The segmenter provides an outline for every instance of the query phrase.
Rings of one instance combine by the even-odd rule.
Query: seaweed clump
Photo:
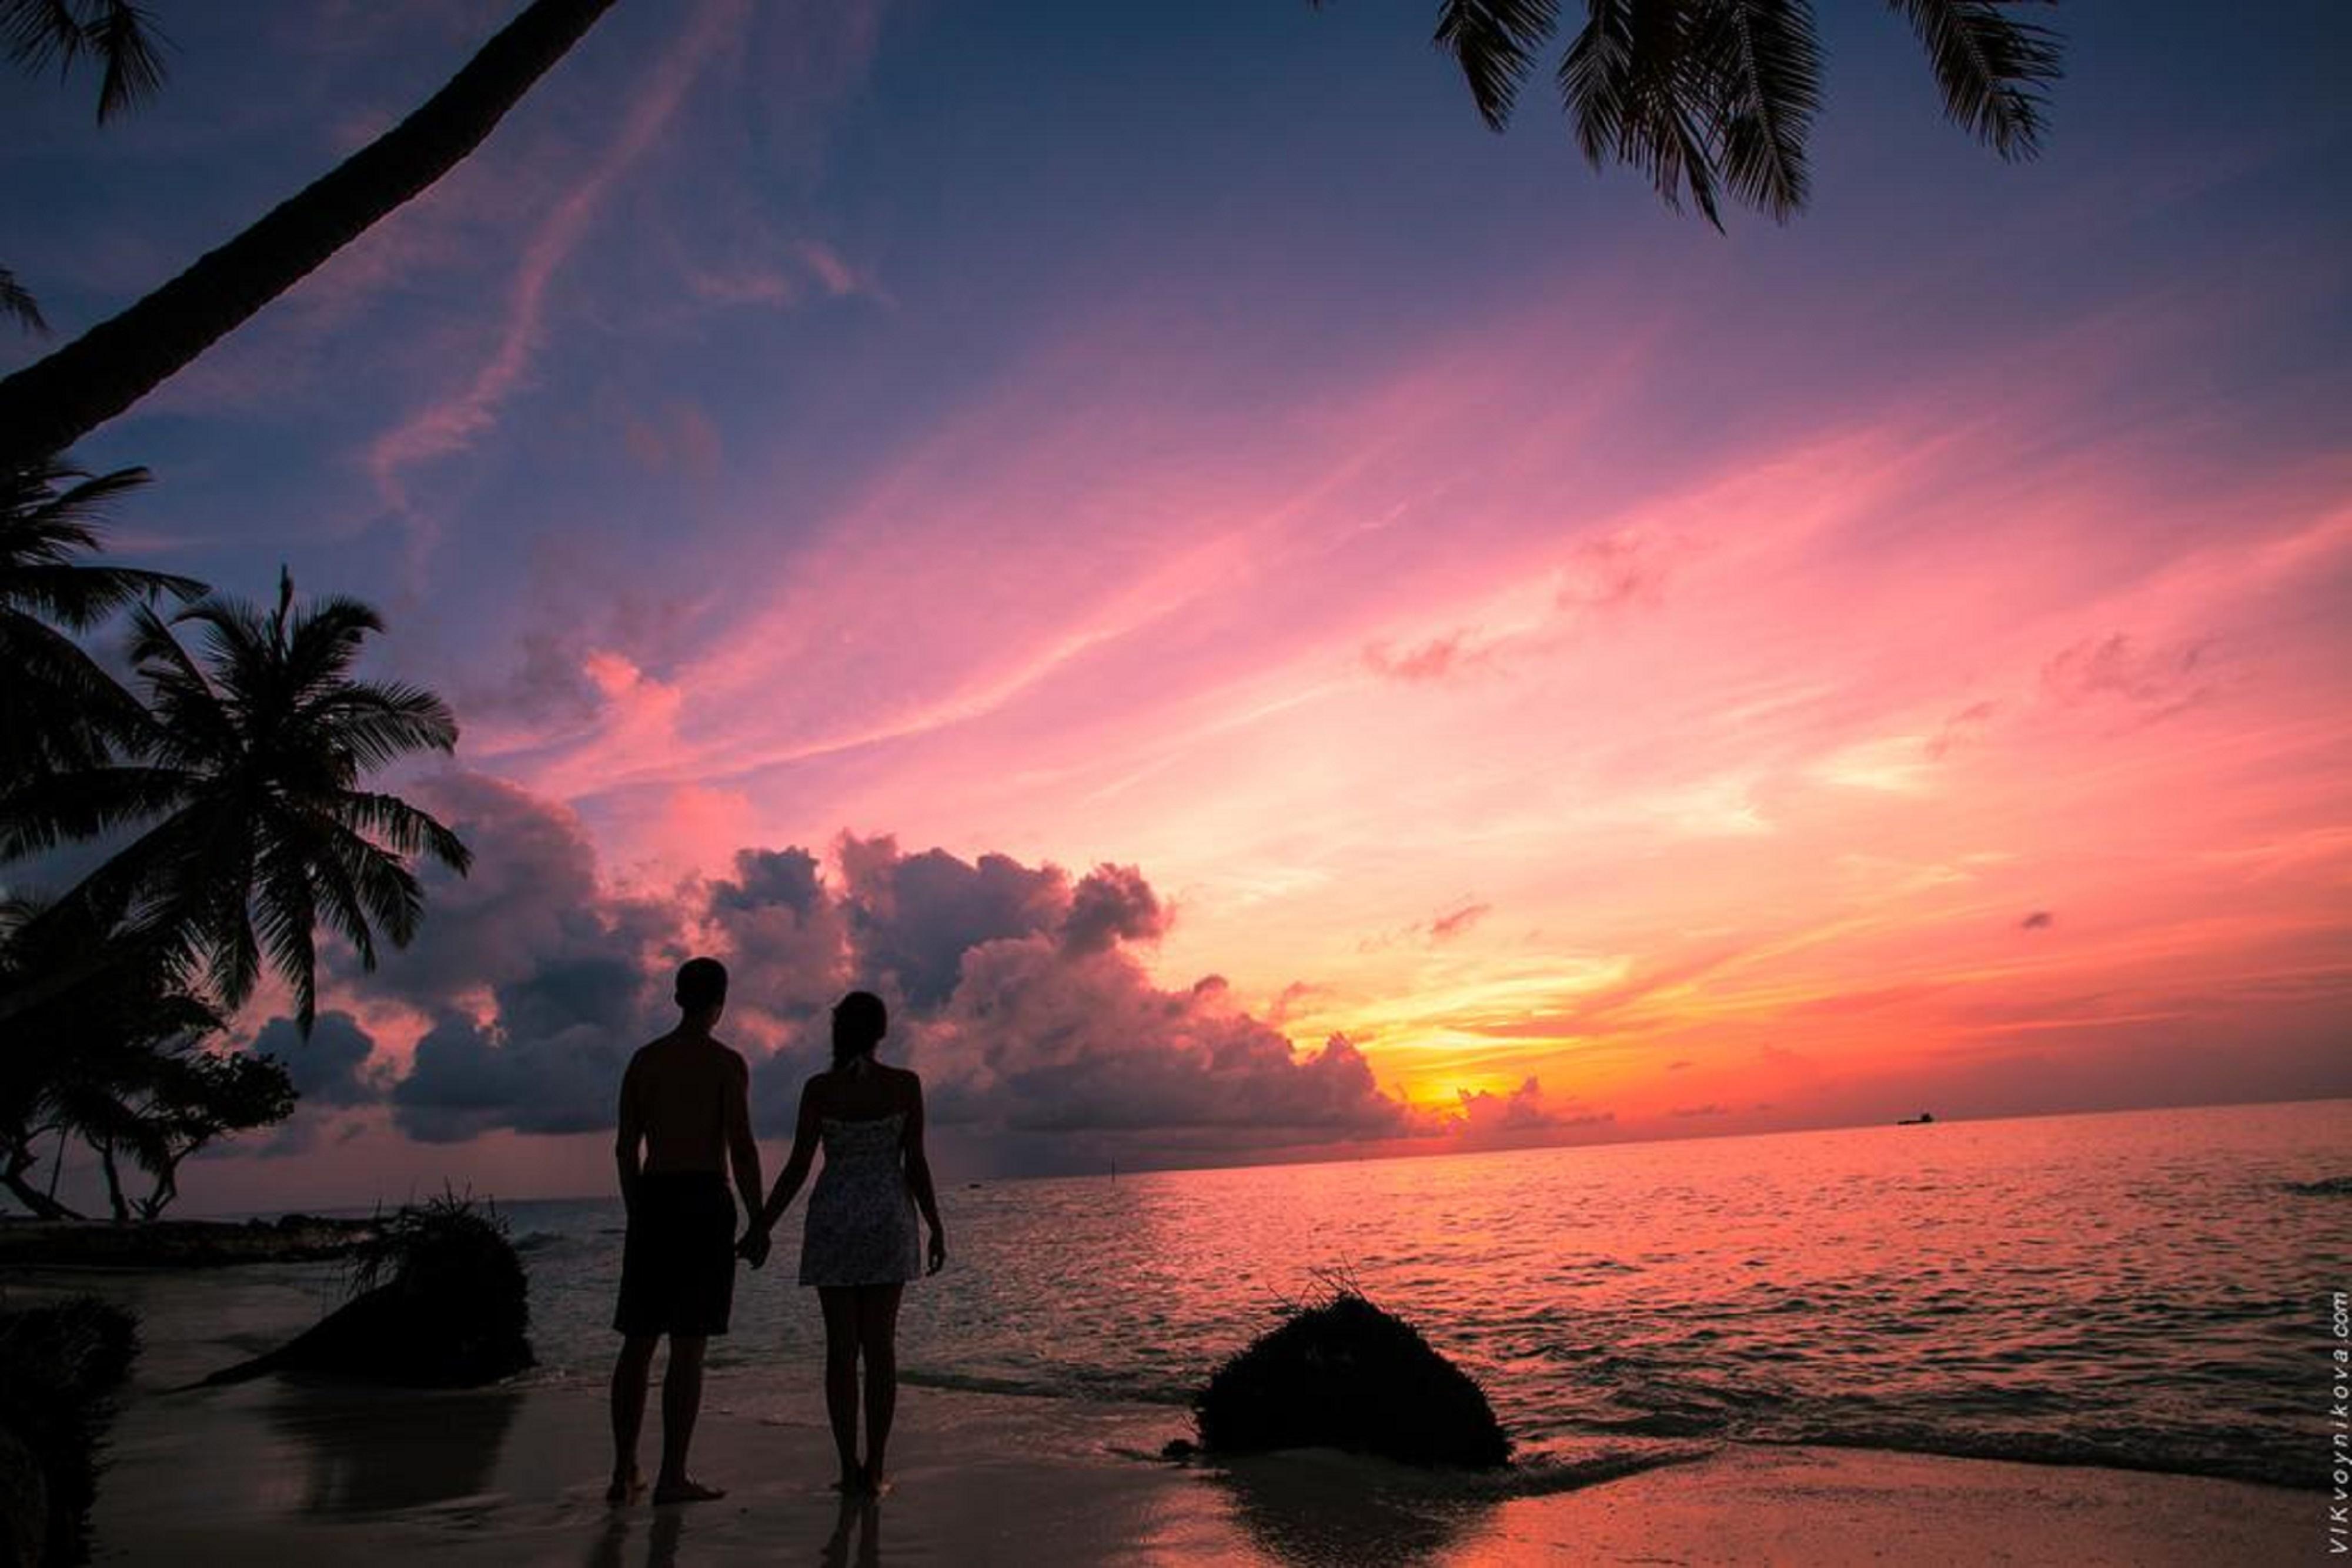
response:
[[[136,1318],[124,1309],[92,1298],[77,1298],[0,1315],[0,1564],[79,1563],[87,1558],[89,1512],[93,1500],[104,1424],[111,1412],[110,1396],[124,1379],[139,1347]]]
[[[425,1204],[404,1206],[382,1220],[351,1257],[351,1300],[305,1333],[273,1352],[207,1376],[205,1384],[236,1382],[274,1372],[299,1372],[410,1387],[467,1387],[490,1383],[536,1364],[529,1339],[528,1281],[503,1219],[492,1206],[476,1206],[470,1197],[446,1194]]]
[[[1301,1308],[1217,1369],[1192,1404],[1203,1450],[1234,1454],[1318,1446],[1375,1455],[1415,1465],[1488,1469],[1508,1464],[1511,1446],[1479,1384],[1432,1347],[1416,1329],[1350,1289],[1339,1288],[1323,1303]]]

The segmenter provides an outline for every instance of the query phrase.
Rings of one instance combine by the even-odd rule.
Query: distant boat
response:
[[[1932,1113],[1923,1110],[1916,1117],[1899,1120],[1895,1124],[1900,1125],[1932,1124],[1936,1119]]]

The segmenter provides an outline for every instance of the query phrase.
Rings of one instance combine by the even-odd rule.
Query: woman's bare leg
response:
[[[867,1490],[879,1493],[885,1482],[887,1448],[894,1416],[897,1385],[895,1332],[904,1285],[894,1283],[860,1287],[856,1289],[858,1341],[865,1363],[865,1411],[867,1429],[865,1479]]]
[[[818,1287],[825,1332],[824,1388],[826,1406],[840,1464],[840,1490],[845,1494],[858,1490],[863,1483],[856,1453],[857,1422],[857,1377],[859,1352],[857,1287]]]

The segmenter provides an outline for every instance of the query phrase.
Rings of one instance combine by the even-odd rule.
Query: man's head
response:
[[[719,961],[704,956],[689,959],[677,972],[674,999],[687,1019],[715,1022],[724,1007],[728,987],[728,972]]]

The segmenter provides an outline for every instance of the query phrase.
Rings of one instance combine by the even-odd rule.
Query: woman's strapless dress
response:
[[[804,1286],[848,1286],[907,1282],[920,1277],[922,1262],[914,1200],[905,1176],[902,1149],[903,1113],[855,1121],[824,1118],[820,1125],[824,1161],[807,1207],[798,1282]]]

